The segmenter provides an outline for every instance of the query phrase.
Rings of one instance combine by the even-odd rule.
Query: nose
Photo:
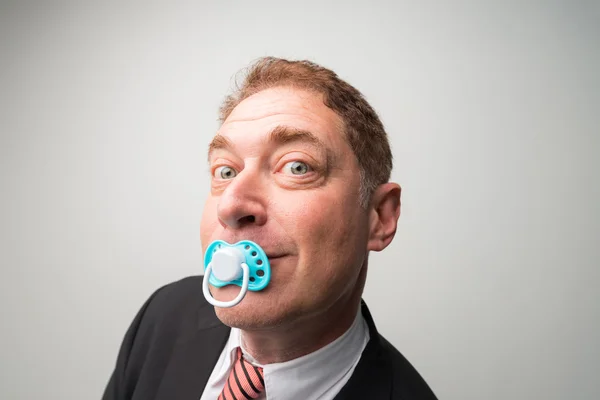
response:
[[[258,177],[249,170],[245,170],[240,173],[228,184],[226,189],[222,193],[220,197],[217,209],[217,213],[220,223],[225,227],[236,229],[254,225],[260,226],[265,224],[267,219],[266,208],[264,191],[260,184]]]

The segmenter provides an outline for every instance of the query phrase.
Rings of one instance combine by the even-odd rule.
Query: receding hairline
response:
[[[280,91],[280,90],[293,92],[296,95],[301,96],[302,94],[313,95],[319,102],[333,113],[338,121],[336,123],[344,124],[341,115],[326,103],[327,94],[323,91],[309,86],[303,85],[299,83],[285,81],[287,82],[281,82],[276,84],[258,88],[242,98],[237,100],[233,106],[220,110],[219,120],[221,124],[224,124],[238,107],[247,100],[253,97],[263,94],[270,91]]]

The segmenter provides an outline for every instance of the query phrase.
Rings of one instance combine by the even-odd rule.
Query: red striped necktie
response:
[[[233,365],[226,383],[217,400],[242,400],[255,399],[259,397],[260,393],[264,391],[264,386],[263,369],[255,366],[250,363],[243,358],[242,350],[238,346],[236,355],[236,359]]]

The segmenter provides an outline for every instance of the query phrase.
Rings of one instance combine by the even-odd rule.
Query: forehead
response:
[[[233,141],[242,140],[249,140],[263,136],[280,126],[288,126],[311,133],[332,147],[342,146],[345,141],[343,134],[343,124],[340,117],[332,110],[324,104],[322,96],[311,91],[285,87],[278,87],[264,90],[245,99],[236,106],[219,129],[218,134],[224,136]]]

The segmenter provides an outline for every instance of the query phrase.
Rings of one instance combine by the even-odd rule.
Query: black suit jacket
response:
[[[213,308],[204,298],[202,292],[202,276],[186,278],[163,287],[155,292],[145,303],[133,321],[126,334],[119,352],[115,368],[104,393],[103,400],[199,400],[210,375],[229,337],[230,328],[219,321]],[[436,399],[426,383],[406,359],[387,341],[377,331],[369,311],[363,302],[362,311],[369,327],[370,339],[352,376],[337,396],[335,400],[366,399],[416,399],[423,400]]]

